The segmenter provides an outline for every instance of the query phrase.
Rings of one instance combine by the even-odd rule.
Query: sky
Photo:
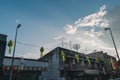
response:
[[[45,49],[44,54],[46,54],[53,49],[59,46],[62,47],[69,49],[74,50],[73,45],[75,44],[79,44],[80,46],[79,52],[86,54],[96,51],[100,51],[107,52],[109,56],[110,55],[116,57],[116,53],[113,44],[109,31],[105,31],[104,28],[111,28],[115,41],[119,53],[120,55],[120,35],[119,37],[120,31],[120,26],[119,28],[120,20],[120,0],[0,0],[0,33],[2,34],[6,34],[7,36],[7,42],[12,39],[14,42],[16,28],[18,24],[21,24],[21,26],[18,30],[17,42],[16,47],[15,56],[17,57],[21,57],[34,59],[38,59],[40,56],[40,48],[43,46]],[[8,47],[7,45],[5,55],[7,56],[11,56],[12,54],[13,53],[9,54],[8,51]],[[63,47],[62,44],[62,40],[63,42]]]

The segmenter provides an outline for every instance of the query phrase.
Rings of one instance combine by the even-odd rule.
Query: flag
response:
[[[77,53],[76,52],[75,57],[76,59],[79,64],[79,57]]]
[[[61,52],[61,56],[63,61],[65,61],[65,54],[62,50]]]
[[[40,50],[41,53],[40,57],[43,57],[44,47],[41,47]]]
[[[90,65],[91,63],[89,57],[87,55],[86,60],[87,60]]]
[[[13,41],[11,39],[8,43],[9,50],[9,54],[11,54],[12,49],[13,45]]]
[[[97,56],[95,59],[96,63],[98,63],[99,62]]]

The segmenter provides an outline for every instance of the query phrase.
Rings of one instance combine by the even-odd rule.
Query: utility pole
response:
[[[13,53],[11,66],[10,71],[10,73],[9,80],[12,80],[12,69],[14,62],[14,58],[16,45],[17,35],[18,29],[20,28],[21,24],[18,24],[18,26],[16,28],[15,40],[14,45]]]
[[[105,28],[105,30],[109,30],[111,35],[111,36],[114,46],[117,56],[118,60],[120,59],[119,56],[116,45],[112,34],[111,28]]]

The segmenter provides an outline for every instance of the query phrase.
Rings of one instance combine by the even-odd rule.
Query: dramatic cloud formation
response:
[[[109,27],[111,28],[116,42],[118,47],[118,51],[120,51],[120,47],[118,42],[118,39],[120,42],[120,37],[116,37],[116,35],[118,36],[117,34],[119,33],[120,27],[119,28],[120,18],[119,20],[120,11],[118,7],[112,10],[108,11],[106,11],[106,7],[104,4],[101,8],[100,6],[99,12],[98,10],[97,12],[84,17],[79,19],[72,25],[69,24],[64,27],[64,30],[65,28],[67,34],[66,33],[66,38],[68,37],[67,35],[69,35],[72,37],[67,38],[72,41],[72,44],[77,43],[81,45],[80,52],[89,53],[94,51],[95,50],[99,50],[97,51],[101,50],[108,53],[110,55],[115,56],[116,54],[111,38],[109,31],[104,32],[104,28]],[[71,33],[73,35],[70,35]],[[117,33],[116,32],[117,30]]]
[[[92,14],[87,16],[82,19],[79,19],[79,20],[75,22],[75,26],[78,27],[84,27],[88,26],[92,27],[96,26],[101,27],[107,27],[108,25],[109,24],[105,22],[107,21],[102,17],[106,14],[105,7],[105,6],[106,5],[102,6],[98,12]]]
[[[69,37],[70,40],[74,42],[79,42],[77,43],[82,44],[83,48],[86,48],[87,45],[87,48],[100,49],[104,47],[102,46],[106,46],[107,47],[108,45],[104,43],[105,42],[100,40],[102,39],[98,38],[104,35],[103,30],[105,28],[109,26],[108,21],[105,16],[106,16],[107,12],[105,9],[106,9],[106,7],[104,4],[101,8],[100,6],[99,12],[98,10],[97,12],[84,17],[79,19],[76,21],[75,22],[73,25],[69,25],[69,24],[64,27],[64,28],[66,31],[67,35],[72,34],[71,37],[70,39]]]
[[[75,21],[73,25],[68,24],[63,28],[66,30],[66,34],[64,33],[62,33],[56,34],[57,37],[54,38],[54,42],[43,46],[46,46],[50,48],[50,50],[49,49],[45,49],[45,53],[46,53],[53,49],[59,45],[60,46],[64,45],[62,47],[74,50],[73,48],[72,48],[75,43],[80,44],[81,48],[80,46],[79,52],[82,52],[86,54],[89,53],[93,52],[94,50],[99,51],[107,52],[110,55],[115,56],[116,54],[112,41],[109,31],[104,31],[104,28],[109,27],[110,27],[113,33],[114,38],[117,46],[118,52],[119,54],[120,52],[120,36],[119,38],[120,30],[119,24],[120,26],[120,7],[114,7],[112,10],[106,11],[106,7],[104,4],[97,12],[84,17],[79,19],[76,21]],[[36,49],[30,49],[34,51],[27,52],[25,55],[22,56],[26,57],[35,58],[39,58],[40,54],[39,49],[35,50]],[[33,54],[31,53],[35,53],[34,57]],[[62,45],[62,41],[63,39],[63,43]],[[58,36],[59,34],[61,36]]]
[[[100,10],[95,13],[89,15],[79,19],[78,20],[77,22],[76,20],[74,25],[69,25],[69,24],[64,27],[66,28],[63,28],[67,31],[65,32],[69,34],[74,34],[77,30],[79,27],[100,27],[100,28],[104,27],[108,27],[109,25],[107,20],[105,20],[107,19],[103,17],[107,14],[105,13],[107,13],[105,9],[106,7],[104,4],[101,8],[100,6]]]

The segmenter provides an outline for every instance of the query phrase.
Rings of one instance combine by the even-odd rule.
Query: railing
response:
[[[85,65],[79,64],[69,64],[65,63],[65,64],[60,65],[60,69],[63,70],[63,69],[72,70],[77,70],[75,71],[80,70],[94,70],[103,71],[107,71],[108,72],[113,71],[112,66],[111,65],[107,65],[97,64],[83,64]]]
[[[70,65],[66,64],[63,66],[61,66],[65,68],[65,67],[70,70],[72,69],[77,70],[98,70],[102,71],[103,70],[103,66],[99,66],[89,65],[76,65],[78,64]]]

